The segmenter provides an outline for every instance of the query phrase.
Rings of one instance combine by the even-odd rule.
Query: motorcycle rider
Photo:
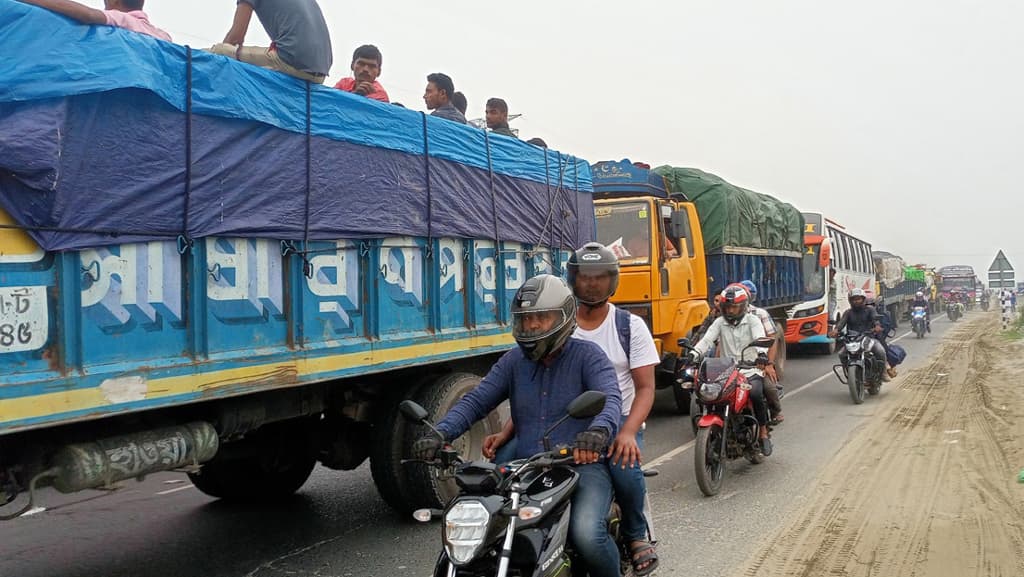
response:
[[[923,307],[925,311],[926,332],[931,332],[930,325],[930,307],[929,302],[923,291],[916,291],[914,299],[911,304],[911,310],[917,307]]]
[[[647,326],[641,318],[616,307],[607,301],[614,295],[619,283],[619,263],[614,253],[600,243],[592,242],[585,245],[571,256],[567,264],[568,279],[578,303],[574,337],[597,344],[608,357],[615,369],[622,398],[622,414],[619,432],[610,447],[607,456],[614,492],[622,514],[620,529],[629,546],[635,576],[644,577],[658,567],[658,557],[652,542],[644,509],[647,486],[641,468],[644,424],[654,402],[655,390],[655,369],[660,359],[655,343]],[[516,443],[510,442],[515,427],[511,419],[502,431],[488,437],[484,443],[484,455],[498,462],[511,460],[507,449]],[[628,333],[628,353],[622,336],[624,330]],[[628,321],[628,328],[618,326],[621,321]]]
[[[781,400],[778,388],[778,378],[774,363],[777,355],[778,346],[776,341],[768,350],[767,356],[770,363],[764,367],[765,378],[764,387],[765,397],[772,414],[770,424],[774,426],[783,422],[785,418],[782,412]],[[749,312],[758,318],[763,324],[766,336],[774,338],[777,336],[777,326],[767,311],[755,305],[758,291],[755,283],[750,280],[744,280],[739,283],[746,289],[750,298]]]
[[[881,333],[882,329],[880,322],[874,309],[868,307],[866,303],[866,292],[862,289],[854,289],[849,293],[848,300],[850,307],[842,316],[840,320],[830,333],[830,338],[835,338],[845,329],[854,332],[877,335]],[[884,361],[887,357],[883,347],[876,337],[870,339],[871,344],[870,349],[877,359]],[[845,368],[848,364],[848,355],[844,346],[839,351],[840,360]]]
[[[571,337],[576,325],[576,299],[563,279],[545,274],[528,279],[517,292],[512,302],[513,334],[518,346],[504,354],[477,386],[458,401],[436,426],[443,439],[430,432],[413,443],[412,452],[416,458],[431,460],[442,445],[459,437],[506,400],[510,401],[511,416],[517,427],[517,458],[528,457],[543,451],[544,430],[563,416],[569,403],[585,390],[596,390],[607,394],[603,411],[590,421],[570,419],[551,433],[551,444],[572,445],[580,482],[573,494],[569,532],[574,547],[592,577],[619,577],[619,551],[609,534],[606,520],[612,501],[612,485],[608,467],[600,461],[618,430],[621,417],[621,396],[612,364],[596,344]]]
[[[759,436],[762,453],[767,457],[773,452],[768,430],[768,412],[764,392],[764,371],[760,367],[768,364],[766,349],[758,348],[746,348],[752,341],[766,336],[763,323],[756,317],[748,313],[749,297],[744,286],[737,284],[731,284],[723,292],[720,306],[722,313],[696,345],[691,353],[694,362],[707,353],[717,341],[719,356],[728,357],[750,361],[759,360],[759,368],[744,369],[743,373],[751,386],[750,397],[759,427]]]
[[[895,368],[889,364],[888,358],[889,348],[887,341],[893,328],[891,322],[890,316],[884,307],[879,304],[875,296],[871,293],[867,293],[866,306],[874,310],[878,319],[882,329],[877,338],[886,352],[886,366],[885,371],[882,377],[885,382],[889,381],[897,376],[897,372]]]

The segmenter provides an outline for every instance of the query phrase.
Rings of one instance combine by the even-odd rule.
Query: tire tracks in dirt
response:
[[[805,502],[735,574],[750,577],[888,576],[953,577],[1024,576],[1024,489],[1015,483],[1016,469],[1024,463],[1024,392],[1017,390],[1024,368],[1014,369],[1012,362],[1024,352],[1024,344],[1015,349],[997,334],[998,318],[985,314],[950,332],[927,364],[893,381],[878,400],[892,406],[858,430],[825,469]]]

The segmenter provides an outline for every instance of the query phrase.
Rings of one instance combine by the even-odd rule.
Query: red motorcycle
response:
[[[693,386],[701,416],[696,424],[695,471],[699,488],[707,496],[714,496],[721,490],[726,462],[743,457],[754,464],[761,464],[765,458],[760,449],[759,438],[759,426],[754,413],[750,395],[751,386],[741,371],[756,368],[759,362],[766,361],[766,357],[753,362],[734,359],[730,357],[710,357],[697,360],[693,364],[699,367],[694,376]],[[744,350],[754,347],[768,348],[774,343],[773,339],[766,337],[750,343]],[[686,339],[680,339],[679,346],[685,350],[694,350]]]

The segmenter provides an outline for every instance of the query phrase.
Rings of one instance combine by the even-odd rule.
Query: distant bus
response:
[[[786,335],[787,344],[815,346],[824,352],[832,353],[836,344],[828,336],[829,327],[849,308],[848,295],[856,287],[871,293],[874,289],[875,275],[871,244],[851,234],[843,226],[819,213],[804,212],[805,226],[803,267],[804,287],[804,302],[790,309]]]

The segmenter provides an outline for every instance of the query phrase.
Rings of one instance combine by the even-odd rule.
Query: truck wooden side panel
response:
[[[152,242],[60,253],[44,253],[16,233],[6,232],[0,260],[0,434],[142,410],[168,407],[210,399],[349,377],[501,351],[513,344],[507,329],[508,301],[524,280],[535,274],[561,270],[567,255],[505,241],[499,252],[492,240],[397,238],[311,243],[311,277],[304,276],[301,256],[283,253],[281,242],[269,239],[206,238],[197,242],[191,251],[181,255],[174,242]]]

